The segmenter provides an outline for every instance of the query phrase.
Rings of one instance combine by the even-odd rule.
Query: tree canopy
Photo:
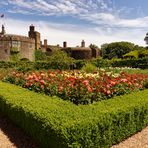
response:
[[[123,42],[124,41],[120,42],[115,42],[108,44],[103,44],[101,47],[102,55],[104,59],[108,58],[106,59],[119,58],[123,58],[123,54],[124,56],[125,54],[130,52],[130,51],[134,50],[135,45],[133,43],[127,42]]]

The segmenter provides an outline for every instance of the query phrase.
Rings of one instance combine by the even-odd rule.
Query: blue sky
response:
[[[148,3],[148,0],[0,0],[0,14],[4,14],[6,17],[0,19],[0,24],[5,24],[6,29],[7,33],[19,34],[23,35],[27,35],[29,25],[34,23],[37,31],[41,32],[41,36],[42,40],[47,37],[49,44],[58,44],[62,45],[62,41],[67,41],[69,46],[78,46],[83,38],[88,46],[91,43],[95,44],[99,46],[104,43],[108,43],[118,41],[127,41],[132,42],[136,44],[145,46],[145,42],[143,40],[145,35],[148,31],[148,11],[147,7]]]

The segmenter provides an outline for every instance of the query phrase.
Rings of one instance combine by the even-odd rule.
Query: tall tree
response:
[[[108,44],[103,44],[101,47],[102,54],[103,58],[111,59],[114,58],[123,58],[123,55],[133,50],[134,50],[134,46],[136,46],[132,43],[128,42],[123,42],[124,41],[120,42],[115,42]]]

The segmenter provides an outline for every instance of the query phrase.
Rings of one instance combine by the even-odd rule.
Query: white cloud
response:
[[[72,15],[70,14],[75,14],[79,15],[80,14],[89,13],[95,11],[99,12],[105,10],[109,10],[108,4],[104,1],[106,0],[76,0],[78,1],[72,0],[57,0],[53,1],[49,0],[50,1],[42,0],[31,0],[33,1],[25,0],[8,0],[9,4],[13,4],[15,6],[21,7],[23,9],[28,9],[28,11],[32,10],[36,11],[37,15],[38,13],[42,13],[45,14],[45,12],[49,14],[49,15],[54,13],[56,15],[67,14]]]
[[[9,12],[18,13],[28,14],[45,15],[59,15],[59,16],[63,15],[68,15],[75,16],[80,19],[89,21],[89,22],[94,24],[97,25],[107,25],[111,27],[147,27],[148,25],[148,17],[139,18],[131,19],[124,19],[120,17],[120,14],[126,12],[131,11],[131,8],[128,8],[124,7],[120,9],[115,8],[115,6],[113,6],[112,0],[76,0],[78,1],[72,0],[54,0],[56,1],[48,0],[31,0],[33,1],[27,0],[8,0],[9,3],[14,5],[14,9],[13,7]],[[141,8],[139,7],[138,11],[141,11]],[[17,6],[18,8],[15,7]]]
[[[28,30],[28,26],[33,23],[37,28],[41,32],[42,38],[48,38],[50,44],[57,44],[61,43],[65,40],[67,40],[71,46],[77,46],[82,39],[87,39],[87,45],[91,43],[96,43],[94,44],[100,45],[103,43],[117,41],[122,41],[122,40],[134,42],[136,44],[145,45],[143,39],[147,30],[145,30],[148,25],[148,16],[132,19],[128,19],[122,18],[120,14],[126,13],[130,13],[132,10],[132,8],[127,8],[125,7],[118,9],[115,7],[112,0],[53,0],[8,0],[4,3],[10,3],[13,6],[8,11],[12,13],[18,13],[27,14],[48,16],[53,15],[63,16],[67,15],[72,16],[79,19],[90,22],[94,27],[87,27],[83,24],[78,26],[70,24],[62,24],[52,23],[40,21],[41,22],[16,20],[8,19],[6,25],[7,23],[8,32],[13,33],[22,34],[26,34]],[[137,10],[142,14],[141,9]],[[12,26],[14,26],[12,30]]]
[[[88,45],[91,43],[95,44],[99,46],[104,43],[108,43],[118,41],[127,41],[132,42],[136,44],[142,45],[146,45],[143,39],[145,35],[145,31],[137,31],[125,29],[123,30],[118,30],[110,28],[103,28],[97,27],[90,29],[82,28],[77,26],[64,24],[58,24],[41,21],[35,22],[37,21],[28,21],[16,20],[8,18],[6,21],[6,31],[7,33],[24,35],[28,35],[29,26],[30,24],[34,24],[36,26],[36,30],[40,32],[42,40],[46,38],[47,39],[49,44],[53,44],[54,45],[59,44],[62,46],[62,41],[67,41],[69,46],[75,46],[80,45],[81,40],[83,39],[86,41],[86,45]],[[2,23],[1,20],[0,23]]]

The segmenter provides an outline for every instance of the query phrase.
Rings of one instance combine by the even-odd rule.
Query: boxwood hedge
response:
[[[92,147],[95,148],[106,148],[121,141],[126,138],[135,133],[143,128],[148,125],[148,89],[140,92],[113,98],[115,99],[106,100],[99,102],[95,104],[87,105],[75,105],[70,102],[64,101],[59,98],[55,97],[49,97],[42,94],[38,94],[19,87],[11,84],[0,82],[0,111],[5,114],[15,123],[23,129],[26,133],[30,135],[39,143],[41,147],[47,148],[51,147],[52,148],[81,147],[88,148]]]

